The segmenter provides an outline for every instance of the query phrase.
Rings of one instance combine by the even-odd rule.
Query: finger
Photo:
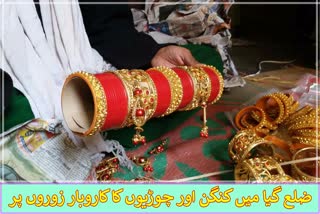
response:
[[[185,65],[189,66],[193,66],[201,63],[199,62],[190,54],[186,54],[184,58],[183,57],[184,63]]]
[[[171,68],[176,66],[176,65],[166,60],[157,60],[151,63],[152,67],[163,66]]]

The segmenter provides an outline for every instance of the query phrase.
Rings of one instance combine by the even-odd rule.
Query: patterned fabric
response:
[[[127,149],[127,155],[133,157],[133,156],[140,157],[140,156],[149,157],[154,171],[145,173],[141,166],[136,166],[133,172],[123,169],[114,175],[114,180],[130,180],[135,179],[140,176],[151,177],[157,180],[172,180],[183,179],[201,175],[208,173],[215,173],[215,176],[198,179],[203,181],[216,180],[234,180],[233,169],[234,166],[229,157],[228,152],[228,144],[236,132],[235,128],[232,125],[231,121],[227,118],[226,113],[238,108],[257,94],[260,94],[267,90],[267,88],[249,82],[246,87],[240,88],[231,92],[226,91],[219,102],[207,108],[207,124],[209,128],[209,138],[200,138],[199,134],[202,124],[201,117],[203,111],[199,109],[194,112],[182,112],[190,115],[182,122],[180,121],[179,125],[164,134],[160,137],[144,145],[138,147]],[[160,144],[166,138],[168,142],[164,152],[154,155],[149,155],[148,152]],[[165,118],[161,118],[164,127],[171,123],[172,119]]]

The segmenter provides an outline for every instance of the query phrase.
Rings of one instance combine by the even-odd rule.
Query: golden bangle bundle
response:
[[[295,112],[299,104],[291,95],[278,92],[266,95],[257,100],[254,106],[249,106],[245,108],[238,112],[235,118],[235,123],[238,129],[242,130],[249,128],[253,128],[262,133],[267,134],[271,131],[276,130],[281,123],[286,120],[289,116]]]
[[[183,70],[178,74],[176,70],[162,66],[151,68],[146,71],[138,69],[125,69],[96,74],[91,74],[84,72],[78,72],[71,74],[66,80],[62,92],[62,110],[67,124],[73,132],[82,136],[92,135],[100,131],[104,131],[112,129],[116,129],[135,125],[136,133],[131,140],[135,143],[146,143],[146,138],[140,134],[144,131],[142,127],[150,118],[156,117],[165,116],[179,110],[190,110],[201,106],[205,110],[208,102],[212,103],[218,100],[221,96],[223,89],[223,79],[221,75],[214,67],[202,65],[200,66],[192,66],[178,67]],[[181,103],[184,103],[184,108],[180,107]],[[205,124],[203,128],[208,128]]]
[[[297,164],[294,164],[295,160],[300,159],[304,151],[314,151],[319,144],[319,123],[317,119],[319,115],[319,111],[315,108],[307,105],[299,109],[299,102],[294,100],[293,96],[283,93],[278,92],[261,97],[254,105],[245,107],[238,112],[235,117],[235,125],[240,130],[229,143],[229,156],[236,164],[235,176],[236,180],[256,181],[260,182],[269,181],[291,181],[295,179],[307,181],[319,181],[319,175],[314,175],[303,170],[304,168],[315,169],[314,164],[305,166]],[[264,175],[260,169],[264,160],[268,159],[279,172],[274,175]],[[291,172],[284,173],[279,163],[287,161],[294,161],[291,164],[292,168]],[[264,164],[264,174],[268,171],[268,167]],[[256,148],[259,148],[258,152]]]
[[[305,106],[295,112],[292,113],[283,123],[284,126],[287,126],[294,122],[297,118],[301,116],[306,115],[312,111],[313,109],[313,107],[308,105]]]
[[[305,145],[305,147],[314,146],[314,147],[319,146],[319,142],[320,138],[319,133],[319,121],[317,121],[319,111],[311,106],[305,106],[290,116],[284,125],[287,129],[290,136],[293,144]],[[295,154],[296,150],[297,149],[293,148],[292,150]]]

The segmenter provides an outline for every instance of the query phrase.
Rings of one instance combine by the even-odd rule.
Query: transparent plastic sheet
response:
[[[311,74],[305,74],[298,82],[298,86],[284,92],[289,93],[293,95],[295,99],[299,101],[300,105],[300,107],[307,105],[311,105],[311,106],[315,107],[319,106],[319,99],[316,98],[320,95],[320,90],[319,86],[320,82],[319,77],[316,76]]]

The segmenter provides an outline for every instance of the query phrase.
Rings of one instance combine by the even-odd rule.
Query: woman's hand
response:
[[[161,66],[171,67],[182,66],[192,66],[200,63],[194,58],[189,50],[185,48],[177,46],[172,45],[168,46],[167,46],[160,49],[153,58],[151,62],[152,67]]]

